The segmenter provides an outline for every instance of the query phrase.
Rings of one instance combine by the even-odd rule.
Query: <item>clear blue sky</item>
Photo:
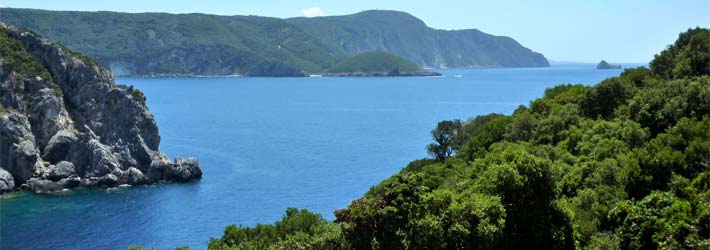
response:
[[[429,26],[440,29],[453,29],[476,28],[491,34],[510,36],[525,46],[546,55],[550,60],[565,61],[595,62],[604,59],[614,62],[648,62],[654,54],[675,40],[679,32],[695,26],[710,27],[710,1],[706,0],[634,0],[628,1],[594,0],[590,1],[574,0],[529,1],[430,0],[423,1],[409,0],[368,0],[346,1],[324,0],[251,0],[247,1],[227,0],[125,0],[0,0],[0,6],[7,7],[48,9],[57,10],[105,10],[125,12],[154,12],[187,13],[197,12],[224,15],[257,15],[279,17],[303,16],[306,9],[313,8],[309,13],[318,14],[318,8],[325,15],[343,15],[370,9],[386,9],[406,11],[424,20]]]

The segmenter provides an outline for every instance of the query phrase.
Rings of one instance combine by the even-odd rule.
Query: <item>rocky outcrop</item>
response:
[[[51,192],[79,186],[94,187],[112,187],[124,184],[135,185],[156,183],[162,181],[172,181],[183,182],[201,178],[202,173],[197,160],[193,159],[171,161],[159,151],[160,138],[157,125],[152,115],[145,106],[145,98],[139,90],[124,86],[116,85],[111,72],[86,57],[51,42],[31,32],[19,30],[0,23],[0,193],[22,187],[37,192]]]
[[[614,64],[610,64],[604,60],[603,60],[595,67],[600,70],[611,69],[620,69],[623,67],[620,65]]]
[[[0,193],[10,191],[14,189],[14,180],[11,174],[5,170],[1,168],[0,169]]]

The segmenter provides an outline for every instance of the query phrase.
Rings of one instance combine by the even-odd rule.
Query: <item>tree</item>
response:
[[[398,174],[371,189],[365,196],[355,201],[347,208],[336,212],[337,221],[343,223],[343,230],[353,249],[501,249],[506,212],[500,198],[492,195],[477,193],[473,190],[452,190],[448,188],[426,185],[428,176],[422,173]]]
[[[436,128],[431,131],[432,136],[435,142],[427,146],[427,150],[429,154],[433,156],[436,160],[443,161],[449,157],[454,153],[454,142],[460,132],[462,128],[462,122],[459,120],[449,120],[445,121],[442,121],[438,123]]]
[[[458,140],[462,145],[456,155],[461,158],[467,161],[472,161],[476,158],[482,157],[485,153],[489,146],[504,139],[507,127],[511,124],[511,117],[497,114],[490,114],[485,116],[479,116],[465,124],[463,129],[464,133],[460,134],[459,137],[465,137]]]
[[[212,250],[235,249],[304,249],[327,250],[336,250],[344,248],[344,244],[340,225],[329,223],[320,215],[316,214],[304,209],[288,208],[281,220],[274,223],[265,225],[259,224],[254,227],[247,227],[232,225],[225,228],[223,236],[217,239],[211,239],[208,245],[208,249]]]
[[[667,79],[677,79],[696,76],[706,75],[710,74],[710,30],[701,28],[696,28],[680,34],[677,41],[667,49],[656,55],[654,59],[650,64],[653,73]]]
[[[525,145],[506,142],[493,144],[489,153],[482,159],[475,162],[473,168],[479,170],[474,175],[474,188],[488,194],[501,196],[506,212],[504,235],[504,249],[574,249],[572,229],[567,216],[556,206],[552,202],[555,197],[555,188],[553,180],[550,160],[532,155]]]
[[[634,250],[637,249],[689,249],[691,248],[686,239],[692,232],[691,226],[692,220],[692,210],[690,204],[686,201],[682,200],[667,192],[654,192],[646,197],[631,208],[624,220],[621,230],[621,248]]]
[[[615,109],[620,105],[627,102],[625,101],[632,96],[632,86],[629,86],[618,78],[610,78],[602,82],[589,91],[582,101],[582,106],[584,114],[588,117],[593,118],[600,116],[605,119],[609,119],[613,117]]]

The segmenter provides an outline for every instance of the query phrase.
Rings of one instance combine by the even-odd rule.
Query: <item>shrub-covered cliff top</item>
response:
[[[21,42],[16,39],[9,37],[9,30],[0,22],[0,63],[9,70],[7,72],[16,72],[17,76],[16,77],[21,79],[24,78],[38,76],[51,81],[51,77],[48,71],[38,63],[34,61],[26,49],[22,46]]]

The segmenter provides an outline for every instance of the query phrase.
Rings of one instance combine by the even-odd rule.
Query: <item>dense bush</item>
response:
[[[680,34],[679,39],[667,49],[656,55],[650,65],[653,72],[658,75],[665,78],[673,78],[671,79],[690,77],[710,74],[710,30],[702,28],[689,29],[687,32]]]
[[[288,208],[282,220],[270,225],[261,225],[251,228],[233,225],[227,227],[222,237],[218,239],[212,238],[208,245],[208,249],[218,250],[235,249],[243,250],[282,249],[312,249],[316,250],[323,249],[344,249],[345,247],[340,227],[335,224],[329,224],[322,216],[310,212],[306,210],[300,210],[293,208]]]

